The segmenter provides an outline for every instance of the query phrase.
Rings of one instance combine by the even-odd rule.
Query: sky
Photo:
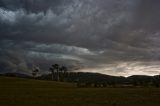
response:
[[[160,11],[160,0],[0,0],[0,73],[12,72],[16,72],[30,74],[34,65],[41,68],[41,73],[47,73],[50,66],[56,63],[67,66],[70,71],[91,72],[120,76],[141,75],[156,75],[160,73]]]

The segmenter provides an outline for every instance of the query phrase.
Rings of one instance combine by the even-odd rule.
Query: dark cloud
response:
[[[0,57],[2,58],[0,62],[3,71],[8,71],[10,70],[27,72],[27,70],[31,70],[33,64],[39,65],[43,72],[47,70],[51,63],[56,63],[63,64],[71,67],[71,70],[78,69],[81,71],[86,71],[99,72],[109,74],[119,75],[144,74],[148,74],[152,75],[158,73],[158,66],[160,58],[159,52],[160,43],[159,45],[160,35],[159,27],[160,23],[160,17],[159,6],[160,2],[157,0],[113,0],[89,0],[85,1],[81,0],[16,0],[0,0],[0,48],[1,52]]]
[[[26,58],[22,56],[22,53],[19,54],[19,52],[15,52],[11,50],[12,51],[8,50],[1,49],[0,52],[0,59],[1,57],[0,63],[1,71],[2,73],[9,72],[19,72],[26,73],[30,73],[31,71],[28,67],[30,62]]]
[[[142,28],[142,29],[146,28],[148,30],[153,31],[157,31],[160,24],[160,20],[159,19],[160,15],[159,8],[160,1],[156,0],[155,1],[147,0],[141,0],[141,1],[137,9],[137,12],[135,14],[135,20],[137,24],[136,27],[138,28]]]
[[[64,5],[69,3],[70,2],[72,1],[70,0],[69,1],[63,0],[47,0],[47,3],[46,0],[13,0],[15,1],[11,0],[0,0],[0,5],[1,7],[9,10],[13,10],[14,11],[19,9],[23,9],[28,12],[32,12],[37,13],[41,11],[46,12],[48,9],[52,9],[58,13],[60,12],[59,4],[60,5]]]

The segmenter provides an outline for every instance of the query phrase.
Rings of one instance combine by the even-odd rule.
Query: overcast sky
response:
[[[35,65],[40,67],[42,73],[46,73],[51,64],[57,63],[61,65],[65,65],[69,67],[69,69],[73,71],[94,72],[102,73],[112,75],[117,75],[126,76],[138,74],[149,75],[160,74],[160,4],[160,0],[0,0],[0,72],[12,72],[31,73],[32,66]]]

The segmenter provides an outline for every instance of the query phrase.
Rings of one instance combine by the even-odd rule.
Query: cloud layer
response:
[[[70,67],[70,70],[96,72],[115,75],[122,75],[126,76],[136,74],[143,74],[150,75],[159,74],[160,70],[159,63],[160,57],[159,53],[160,51],[159,47],[160,33],[159,29],[160,25],[160,12],[158,12],[160,2],[157,0],[113,0],[86,0],[88,1],[80,0],[13,0],[0,0],[0,55],[1,59],[0,64],[1,72],[6,72],[11,71],[18,72],[29,73],[33,65],[38,65],[42,69],[42,73],[47,72],[48,68],[51,64],[57,63],[66,65]]]

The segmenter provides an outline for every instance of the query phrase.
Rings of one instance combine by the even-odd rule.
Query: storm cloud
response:
[[[71,71],[97,72],[106,74],[126,76],[136,74],[154,75],[160,73],[160,33],[159,29],[160,25],[160,14],[159,9],[160,1],[156,0],[90,0],[39,0],[0,0],[0,58],[1,56],[0,64],[1,72],[15,72],[30,73],[33,65],[40,66],[42,73],[46,73],[50,65],[56,63],[68,66]]]

